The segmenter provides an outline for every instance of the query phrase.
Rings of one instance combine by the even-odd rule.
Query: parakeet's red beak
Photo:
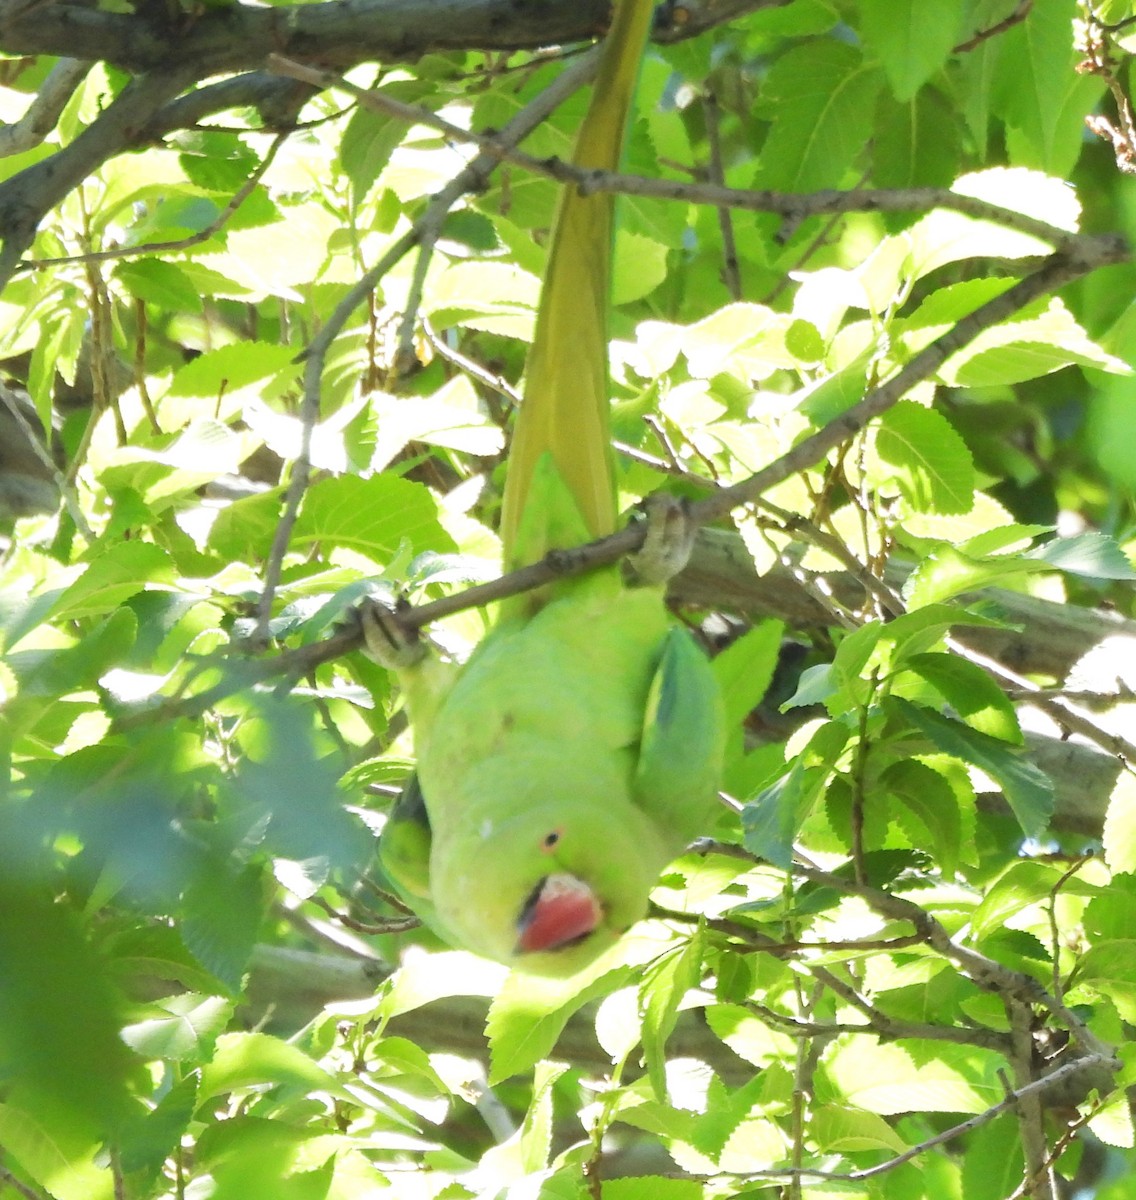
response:
[[[517,953],[554,950],[577,942],[592,932],[600,922],[603,913],[600,904],[589,886],[571,874],[557,873],[545,877],[536,887],[526,903],[518,924]]]

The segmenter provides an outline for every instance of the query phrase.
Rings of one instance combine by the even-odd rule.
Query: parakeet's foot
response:
[[[656,492],[646,497],[641,504],[647,532],[642,546],[629,560],[636,577],[645,584],[662,584],[680,572],[688,563],[698,528],[691,519],[686,505],[682,499],[664,492]]]
[[[358,610],[364,638],[364,649],[368,656],[386,669],[402,671],[417,665],[426,657],[427,649],[416,630],[407,628],[400,622],[397,608],[393,609],[376,598],[371,597],[364,600]]]

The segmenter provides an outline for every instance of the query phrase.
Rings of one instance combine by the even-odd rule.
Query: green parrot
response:
[[[663,868],[714,821],[724,737],[721,702],[709,663],[689,635],[666,611],[661,586],[626,587],[616,565],[504,602],[492,630],[459,669],[426,655],[400,671],[414,730],[418,772],[391,814],[379,843],[383,868],[418,914],[449,942],[526,971],[565,977],[584,969],[647,913],[648,895]],[[521,407],[509,456],[502,514],[503,565],[508,571],[614,531],[618,524],[607,393],[607,318],[613,230],[613,197],[567,188],[560,197]],[[619,0],[573,161],[583,168],[617,167],[639,63],[652,19],[652,0]],[[381,660],[384,631],[372,625],[367,639]]]

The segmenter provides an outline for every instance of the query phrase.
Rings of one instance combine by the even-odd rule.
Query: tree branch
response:
[[[511,51],[584,41],[604,33],[610,18],[610,0],[582,0],[570,5],[537,0],[354,0],[266,8],[240,4],[186,10],[178,5],[148,4],[141,13],[110,12],[61,0],[29,6],[25,0],[0,5],[0,45],[6,53],[71,56],[79,46],[87,58],[102,60],[128,72],[188,70],[192,79],[257,69],[272,52],[300,59],[311,57],[328,66],[344,70],[364,62],[412,62],[427,54],[459,50]],[[683,0],[680,19],[657,33],[660,41],[682,41],[757,9],[783,6],[789,0]]]
[[[856,212],[913,212],[940,208],[1000,224],[1046,242],[1061,250],[1068,243],[1088,243],[1083,248],[1070,251],[1071,257],[1099,257],[1103,252],[1121,253],[1119,238],[1100,238],[1100,248],[1093,249],[1094,239],[1017,211],[946,188],[917,187],[894,189],[831,189],[801,194],[763,190],[738,189],[708,182],[698,183],[581,168],[557,158],[538,158],[503,143],[497,135],[468,130],[427,109],[400,101],[381,90],[357,87],[331,70],[313,68],[274,53],[268,59],[270,70],[320,89],[336,88],[354,97],[363,105],[411,124],[421,124],[438,130],[456,141],[472,144],[488,154],[555,181],[576,186],[584,194],[604,192],[710,205],[722,209],[778,214],[795,223],[817,215],[840,215]]]
[[[132,80],[101,114],[66,147],[0,183],[0,236],[4,243],[0,256],[0,290],[6,285],[34,238],[41,219],[109,158],[137,144],[140,134],[160,107],[194,80],[193,72],[183,65]]]

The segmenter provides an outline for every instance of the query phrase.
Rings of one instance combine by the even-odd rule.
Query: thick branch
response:
[[[188,70],[192,78],[257,69],[272,52],[343,69],[365,62],[412,62],[426,54],[459,50],[509,51],[584,41],[602,34],[609,21],[610,0],[582,0],[570,5],[548,0],[333,0],[326,3],[269,8],[238,4],[207,8],[154,4],[135,14],[118,13],[70,3],[0,4],[0,48],[9,53],[71,56],[79,46],[85,57],[102,60],[129,72]],[[782,5],[788,0],[684,0],[682,21],[660,34],[661,40],[682,40],[759,8]]]

